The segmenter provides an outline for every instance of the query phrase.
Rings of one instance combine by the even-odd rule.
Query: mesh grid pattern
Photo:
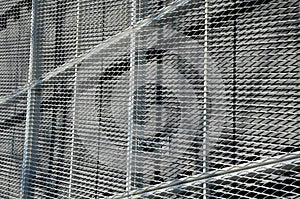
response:
[[[1,69],[0,76],[0,198],[216,198],[299,198],[299,185],[300,135],[299,116],[300,112],[299,89],[300,82],[299,53],[299,0],[280,1],[236,0],[176,0],[164,1],[158,0],[136,1],[121,0],[95,1],[86,0],[56,1],[17,1],[1,1],[0,16]]]
[[[0,1],[0,84],[0,98],[5,97],[15,92],[27,83],[30,46],[31,8],[31,4],[26,1],[13,1]],[[14,198],[18,197],[21,188],[22,162],[25,135],[26,105],[26,93],[25,93],[4,104],[0,104],[0,190],[0,198]]]
[[[276,164],[272,165],[272,168],[266,167],[263,171],[259,170],[253,170],[235,175],[222,176],[222,178],[208,178],[205,182],[207,185],[205,196],[209,198],[244,198],[242,199],[251,198],[295,198],[299,192],[299,188],[295,183],[299,177],[299,162],[291,161],[292,162],[281,164]],[[142,194],[135,195],[131,198],[204,198],[203,189],[203,181],[200,180],[189,183],[173,186],[163,189],[149,192]]]

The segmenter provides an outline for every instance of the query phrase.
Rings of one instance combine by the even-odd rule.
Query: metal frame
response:
[[[95,54],[110,45],[115,43],[128,36],[130,37],[130,73],[128,105],[127,153],[126,184],[126,193],[114,196],[110,198],[141,197],[151,194],[170,190],[196,183],[201,183],[203,190],[203,199],[207,198],[207,183],[212,180],[226,178],[243,173],[252,171],[272,169],[283,164],[294,163],[300,160],[300,156],[299,152],[289,152],[284,155],[253,161],[248,164],[237,165],[234,163],[232,167],[214,172],[210,172],[208,168],[208,136],[207,121],[208,100],[209,50],[208,48],[210,23],[209,12],[210,0],[205,0],[204,26],[204,40],[203,44],[204,48],[203,79],[203,104],[202,121],[199,122],[203,125],[202,150],[202,172],[201,174],[179,179],[178,181],[169,181],[140,190],[132,190],[132,184],[134,180],[133,175],[133,149],[135,144],[134,135],[134,98],[136,87],[136,70],[139,66],[136,47],[137,42],[136,32],[145,27],[158,20],[175,9],[186,4],[190,0],[179,0],[164,8],[157,14],[148,18],[138,21],[137,4],[136,0],[131,1],[132,10],[131,21],[131,26],[124,31],[103,41],[92,49],[80,55],[79,54],[79,28],[80,0],[77,1],[77,14],[76,57],[72,60],[64,64],[56,57],[55,60],[59,66],[58,68],[41,77],[35,77],[37,68],[35,60],[39,53],[35,54],[37,46],[36,39],[36,22],[37,18],[36,13],[36,0],[32,0],[31,21],[30,53],[28,77],[26,86],[20,89],[11,95],[1,99],[0,104],[3,104],[16,97],[27,92],[25,135],[23,150],[23,158],[20,197],[26,199],[27,189],[27,184],[30,179],[31,160],[32,156],[34,137],[33,133],[35,120],[31,117],[36,114],[35,104],[36,100],[34,98],[36,94],[34,90],[42,83],[59,74],[69,68],[74,67],[74,86],[72,114],[73,123],[72,134],[70,169],[68,197],[72,198],[72,185],[74,146],[76,120],[77,76],[79,63]],[[232,99],[231,103],[232,107],[232,115],[233,119],[232,126],[234,141],[236,132],[236,111],[237,79],[236,75],[237,27],[237,21],[238,13],[233,13],[233,44],[232,53],[233,70]],[[61,44],[58,40],[56,51]],[[54,118],[58,117],[53,110]],[[236,0],[232,3],[236,6]],[[158,83],[161,80],[157,78]],[[162,111],[159,108],[157,112]],[[61,39],[58,36],[57,40]]]
[[[25,198],[25,196],[26,188],[25,188],[27,180],[27,169],[30,157],[30,154],[28,154],[30,139],[31,132],[30,128],[31,124],[31,113],[32,109],[31,108],[32,104],[31,100],[32,94],[32,88],[29,88],[27,92],[27,110],[26,115],[25,132],[25,136],[23,154],[23,158],[21,187],[20,194],[21,198]],[[32,0],[31,22],[31,27],[30,48],[30,57],[29,64],[28,81],[28,85],[30,85],[33,80],[34,61],[34,57],[36,33],[35,29],[36,27],[36,19],[35,15],[36,9],[36,1]]]

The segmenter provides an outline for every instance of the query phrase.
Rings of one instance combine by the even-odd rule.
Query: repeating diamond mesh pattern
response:
[[[299,1],[231,0],[117,0],[96,1],[86,0],[32,0],[0,1],[0,165],[0,198],[198,198],[299,198],[300,125],[299,121],[300,109],[299,88],[300,82],[299,51]]]
[[[1,1],[0,4],[0,98],[5,97],[15,92],[27,83],[30,43],[30,31],[31,5],[26,1],[15,1]],[[22,162],[24,142],[26,110],[26,93],[17,97],[5,104],[0,104],[0,191],[0,198],[15,198],[19,195],[21,186],[22,166]]]

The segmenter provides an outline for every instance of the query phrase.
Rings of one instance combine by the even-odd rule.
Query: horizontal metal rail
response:
[[[288,164],[296,161],[300,161],[300,154],[299,152],[293,153],[286,155],[276,156],[272,158],[263,159],[261,160],[249,163],[237,165],[223,170],[214,171],[203,174],[196,175],[183,178],[173,181],[171,181],[153,186],[143,189],[131,191],[131,192],[113,196],[108,198],[112,199],[133,198],[137,196],[139,197],[155,193],[159,193],[176,189],[184,187],[189,186],[196,183],[203,183],[214,180],[222,179],[230,177],[235,176],[244,172],[248,173],[252,171],[258,170],[264,170],[284,164]]]

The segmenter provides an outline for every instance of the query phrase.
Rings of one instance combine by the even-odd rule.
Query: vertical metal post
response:
[[[233,148],[233,160],[232,164],[235,165],[237,164],[236,155],[237,157],[236,151],[237,153],[237,146],[236,148],[237,143],[236,136],[237,138],[236,122],[237,110],[236,112],[237,105],[236,107],[237,99],[237,64],[236,60],[237,56],[237,19],[238,15],[236,14],[234,15],[233,26],[233,50],[232,48],[233,54],[232,53],[233,61],[233,74],[232,78],[233,82],[232,91],[232,125],[233,133],[232,131],[233,137],[233,144],[232,142]],[[236,0],[235,0],[232,2],[236,5],[237,4]]]
[[[207,79],[208,59],[208,0],[205,0],[205,17],[204,40],[204,78],[204,91],[203,98],[204,96],[203,103],[203,155],[203,172],[204,174],[207,173]],[[207,186],[205,182],[203,184],[203,199],[204,199],[208,198],[206,197],[207,191],[206,193]]]
[[[31,119],[30,121],[31,111],[31,102],[32,88],[28,88],[27,99],[26,115],[25,130],[25,135],[23,153],[22,170],[21,183],[20,198],[25,198],[25,192],[27,168],[29,159],[29,153],[30,131],[30,125]],[[31,82],[32,82],[33,78],[34,56],[35,44],[35,31],[36,15],[35,17],[36,4],[35,0],[32,0],[31,17],[31,23],[30,44],[30,52],[29,63],[28,78],[27,82],[29,86]]]
[[[131,189],[132,173],[131,175],[132,169],[132,154],[133,124],[133,120],[134,114],[133,116],[134,110],[133,112],[134,106],[134,84],[135,78],[134,80],[135,70],[135,34],[133,31],[130,36],[130,75],[129,88],[128,109],[128,139],[127,160],[127,166],[126,187],[126,192],[129,193]],[[131,17],[131,27],[135,26],[136,22],[136,0],[132,0],[132,5],[131,3],[132,8]]]
[[[76,106],[77,88],[77,80],[78,72],[77,74],[78,69],[78,65],[77,63],[74,67],[74,83],[73,90],[74,88],[73,96],[74,100],[73,102],[73,106],[72,127],[72,131],[71,150],[70,171],[69,188],[68,198],[71,198],[72,183],[73,167],[74,146],[75,131],[76,119]],[[80,0],[77,0],[76,25],[76,47],[75,56],[78,57],[79,55],[79,24],[80,16],[79,18],[80,10]]]

